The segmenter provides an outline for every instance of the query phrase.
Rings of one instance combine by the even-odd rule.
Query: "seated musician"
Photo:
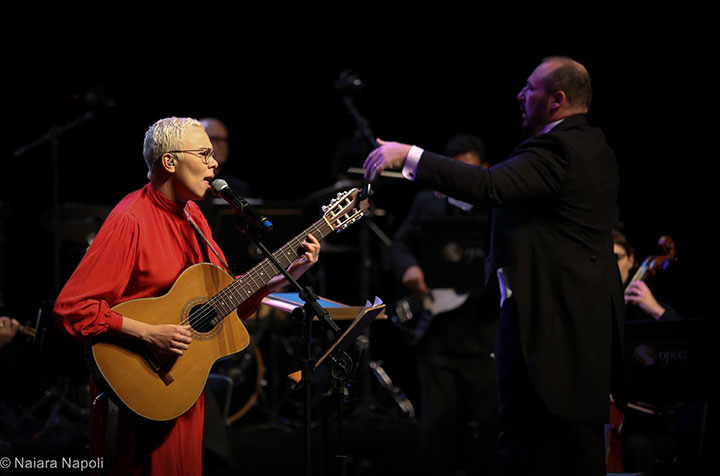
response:
[[[626,413],[618,415],[622,422],[619,432],[622,438],[621,449],[622,469],[627,472],[640,472],[649,476],[664,474],[672,469],[677,453],[675,436],[663,412],[670,402],[659,401],[655,402],[632,402]],[[633,280],[632,273],[637,267],[633,248],[624,234],[617,230],[612,230],[613,244],[623,285],[626,289],[625,298],[627,305],[627,321],[655,321],[662,322],[682,319],[679,313],[672,307],[664,302],[658,301],[643,279]],[[681,404],[673,401],[672,405]]]
[[[617,259],[623,286],[627,288],[625,294],[625,300],[629,305],[627,315],[627,320],[644,320],[650,317],[656,321],[675,320],[682,319],[679,313],[672,307],[657,300],[644,280],[636,280],[629,284],[631,271],[637,266],[633,250],[624,234],[617,230],[612,230],[614,253]]]
[[[119,303],[139,298],[156,297],[165,294],[185,268],[200,262],[209,262],[224,268],[225,257],[211,236],[210,228],[195,202],[204,198],[209,192],[217,165],[211,142],[201,123],[195,119],[171,117],[159,120],[149,128],[145,136],[143,152],[150,182],[121,200],[109,215],[92,244],[56,300],[54,311],[56,324],[73,337],[84,341],[104,334],[122,336],[142,342],[157,354],[182,356],[192,343],[190,326],[177,324],[150,324],[121,315],[111,308]],[[202,475],[202,447],[204,399],[202,395],[190,409],[171,421],[150,421],[120,405],[115,431],[114,466],[104,468],[108,474],[179,474]],[[91,413],[90,427],[92,457],[103,456],[108,403],[100,398],[100,408]],[[297,278],[317,261],[320,245],[314,237],[301,244],[306,251],[288,267],[291,274]],[[277,275],[238,308],[239,318],[246,319],[267,294],[287,283],[283,277]],[[91,381],[90,403],[101,393],[97,382]]]

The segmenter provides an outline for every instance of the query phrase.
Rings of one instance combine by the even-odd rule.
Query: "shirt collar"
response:
[[[566,119],[564,118],[563,118],[556,121],[546,124],[544,128],[541,130],[540,134],[546,133],[553,129],[556,126]]]
[[[149,182],[146,186],[149,195],[153,203],[157,205],[160,208],[168,211],[174,214],[181,214],[182,210],[187,206],[187,204],[177,203],[171,200],[166,197]]]
[[[464,211],[469,211],[473,208],[473,204],[472,204],[455,199],[451,197],[448,197],[448,202]]]

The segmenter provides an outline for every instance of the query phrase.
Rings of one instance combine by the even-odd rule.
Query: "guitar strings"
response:
[[[188,317],[188,323],[194,329],[201,329],[207,324],[212,321],[213,318],[222,316],[222,319],[233,311],[226,312],[229,307],[224,303],[236,296],[241,297],[238,293],[229,288],[236,283],[242,284],[249,280],[245,277],[252,278],[251,274],[258,273],[258,269],[268,274],[266,269],[274,268],[267,258],[266,258],[247,273],[226,287],[201,305],[198,310],[192,310]]]
[[[250,297],[272,278],[280,273],[269,259],[265,258],[246,273],[221,290],[188,314],[188,323],[194,330],[201,329],[215,317],[219,317],[219,321],[225,318],[241,305],[246,299]],[[274,253],[272,254],[283,266],[282,259],[288,259],[288,265],[284,265],[285,269],[291,264],[293,260],[300,256],[296,251],[306,236],[313,231],[320,236],[319,241],[333,230],[324,231],[320,226],[325,224],[322,219],[306,229]],[[254,292],[243,296],[232,288],[240,286],[252,279],[251,289],[256,288]],[[254,276],[264,273],[269,277],[266,282],[258,286]],[[235,305],[227,306],[226,301],[232,303],[235,298],[244,298]],[[295,256],[289,260],[286,255]]]
[[[268,281],[280,273],[269,259],[266,258],[244,275],[234,282],[234,286],[231,284],[212,297],[208,302],[211,309],[207,310],[211,314],[217,312],[222,319],[234,311],[246,299],[250,297],[262,287]],[[310,232],[314,231],[323,237],[323,231],[316,224],[304,230],[302,234],[297,236],[273,255],[285,269],[299,256],[296,250],[300,249],[305,236]],[[240,293],[234,289],[243,284],[247,284],[253,292]],[[242,298],[242,301],[234,305],[235,298]],[[256,277],[259,278],[260,284],[256,281]],[[265,277],[261,277],[264,273]],[[283,257],[285,261],[283,264]]]
[[[231,313],[234,308],[228,308],[224,301],[232,300],[233,297],[241,297],[239,293],[230,289],[249,280],[253,281],[252,285],[257,286],[254,276],[263,272],[272,277],[279,273],[279,271],[275,272],[271,275],[268,270],[274,270],[275,268],[268,258],[255,265],[252,269],[212,297],[201,306],[203,309],[199,314],[192,311],[187,322],[194,328],[201,327],[209,322],[213,317],[223,315],[223,318]],[[286,248],[290,246],[293,242],[299,242],[298,237],[296,237],[284,247],[277,251],[274,255],[287,254]],[[285,256],[275,256],[279,261]],[[251,292],[245,299],[253,294]],[[260,290],[259,286],[255,291]]]

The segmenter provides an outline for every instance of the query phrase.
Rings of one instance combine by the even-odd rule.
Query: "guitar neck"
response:
[[[239,278],[234,281],[209,300],[209,304],[218,311],[219,315],[225,316],[229,314],[264,286],[274,277],[280,273],[269,258],[265,258]],[[320,241],[332,232],[332,228],[323,217],[273,253],[273,256],[284,269],[304,253],[302,245],[309,233]]]

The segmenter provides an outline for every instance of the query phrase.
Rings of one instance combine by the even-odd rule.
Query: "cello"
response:
[[[645,280],[647,276],[654,276],[658,270],[665,270],[671,261],[675,259],[676,250],[674,241],[670,236],[664,235],[660,237],[657,245],[661,253],[649,256],[644,260],[627,285],[624,292],[627,293],[630,286],[636,281]]]

